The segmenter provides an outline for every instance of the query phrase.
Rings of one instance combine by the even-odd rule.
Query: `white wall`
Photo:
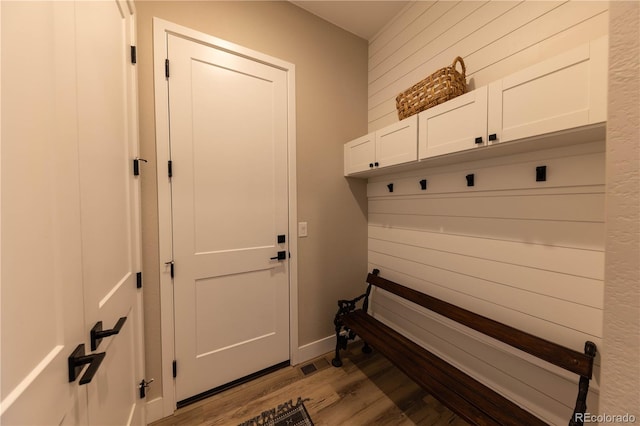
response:
[[[607,130],[607,156],[606,240],[604,318],[604,345],[602,349],[602,382],[601,413],[624,415],[628,413],[635,415],[636,422],[640,421],[640,304],[640,67],[640,4],[636,1],[612,2],[611,13],[609,103]]]
[[[419,170],[369,179],[369,266],[380,268],[382,276],[424,291],[456,304],[582,352],[586,339],[602,346],[603,320],[605,209],[605,143],[599,142]],[[471,90],[608,33],[608,2],[450,2],[413,2],[369,43],[369,132],[396,121],[395,95],[445,65],[449,65],[457,54],[464,58]],[[373,306],[377,316],[387,321],[552,424],[568,424],[577,394],[579,378],[380,293]],[[588,401],[589,412],[598,412],[600,371],[598,355]],[[548,165],[548,182],[535,182],[535,166]],[[468,189],[464,176],[475,172],[476,186]],[[417,182],[425,177],[429,182],[429,191],[422,192]],[[394,182],[394,192],[390,195],[385,185]]]
[[[373,131],[398,120],[395,108],[395,96],[443,66],[450,66],[456,56],[461,56],[465,61],[467,78],[471,89],[482,86],[527,66],[608,33],[608,2],[602,1],[528,1],[524,2],[502,1],[420,1],[410,4],[369,43],[368,113],[369,131]]]

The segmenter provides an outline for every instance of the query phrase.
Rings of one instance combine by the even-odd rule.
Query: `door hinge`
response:
[[[167,79],[168,79],[170,75],[169,68],[169,59],[166,59],[165,62],[165,75]]]
[[[140,289],[141,287],[142,289],[142,272],[137,272],[136,275],[136,288]]]
[[[170,262],[165,262],[165,265],[169,265],[170,267],[170,276],[173,280],[174,276],[174,262],[172,261],[168,261]]]
[[[154,380],[152,377],[148,382],[144,379],[142,379],[138,386],[139,388],[139,395],[140,399],[142,399],[146,397],[146,390]]]
[[[173,374],[173,378],[176,378],[177,376],[177,362],[175,359],[172,364]]]
[[[136,47],[137,46],[134,45],[130,46],[131,59],[131,63],[134,64],[138,63],[137,62],[137,54]]]
[[[172,162],[170,159],[168,162],[168,177],[171,178],[172,178]]]
[[[135,158],[133,161],[133,172],[134,176],[138,176],[140,173],[140,168],[139,170],[140,162],[140,161],[145,162],[146,164],[147,160],[139,158]]]

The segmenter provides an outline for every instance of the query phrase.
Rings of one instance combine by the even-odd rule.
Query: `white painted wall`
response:
[[[602,346],[605,230],[605,143],[598,142],[446,166],[369,179],[369,266],[379,268],[383,276],[426,292],[582,352],[585,339]],[[441,67],[449,65],[458,54],[464,58],[471,90],[609,33],[608,2],[413,2],[370,42],[369,50],[369,132],[397,121],[395,95]],[[375,314],[552,424],[568,424],[577,394],[577,377],[381,293],[374,296]],[[599,412],[600,359],[598,355],[588,401],[589,412]],[[548,182],[535,182],[535,166],[548,165]],[[475,172],[476,186],[468,189],[464,175]],[[430,190],[422,193],[417,181],[427,178]],[[385,185],[394,182],[394,193],[390,195]]]
[[[612,2],[611,13],[609,103],[607,133],[606,241],[604,309],[604,345],[602,349],[602,388],[600,412],[615,415],[633,414],[640,423],[640,299],[640,61],[640,4],[636,1]]]

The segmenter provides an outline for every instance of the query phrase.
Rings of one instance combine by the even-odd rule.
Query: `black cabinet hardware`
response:
[[[476,137],[475,139],[475,143],[478,144],[482,144],[483,142],[483,138],[481,137]]]
[[[488,136],[488,140],[491,141],[496,141],[497,139],[497,134],[493,133],[495,134],[491,134]]]
[[[105,330],[102,329],[102,321],[98,321],[91,330],[90,334],[91,342],[91,350],[94,351],[97,349],[100,344],[102,339],[106,337],[118,334],[122,328],[128,317],[120,317],[113,329]]]
[[[89,367],[80,380],[79,384],[82,385],[90,383],[106,355],[104,352],[85,355],[85,345],[80,343],[68,358],[69,382],[74,382],[81,372],[85,364],[89,364]]]
[[[426,190],[427,188],[427,180],[425,179],[423,179],[419,181],[419,183],[421,187],[422,190]]]
[[[373,163],[369,163],[369,167],[372,168],[374,167]]]
[[[546,181],[546,166],[540,166],[536,167],[536,181],[539,182]]]
[[[388,190],[390,193],[394,192],[394,185],[395,184],[391,183],[387,185]]]
[[[375,167],[379,167],[379,162],[375,162],[374,165]]]

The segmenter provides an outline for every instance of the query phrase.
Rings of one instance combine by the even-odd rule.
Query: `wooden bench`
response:
[[[336,367],[342,366],[339,349],[346,349],[348,341],[358,336],[364,341],[363,352],[371,352],[370,345],[451,410],[469,423],[476,425],[547,425],[542,420],[402,335],[368,314],[369,297],[373,285],[387,291],[493,338],[580,376],[576,406],[568,425],[582,425],[586,406],[586,399],[593,368],[596,346],[593,342],[586,341],[584,354],[530,334],[388,280],[378,276],[379,271],[375,269],[367,278],[368,286],[364,294],[352,300],[339,300],[339,309],[334,321],[337,340],[335,357],[331,363]],[[357,309],[357,305],[362,299],[362,308]]]

